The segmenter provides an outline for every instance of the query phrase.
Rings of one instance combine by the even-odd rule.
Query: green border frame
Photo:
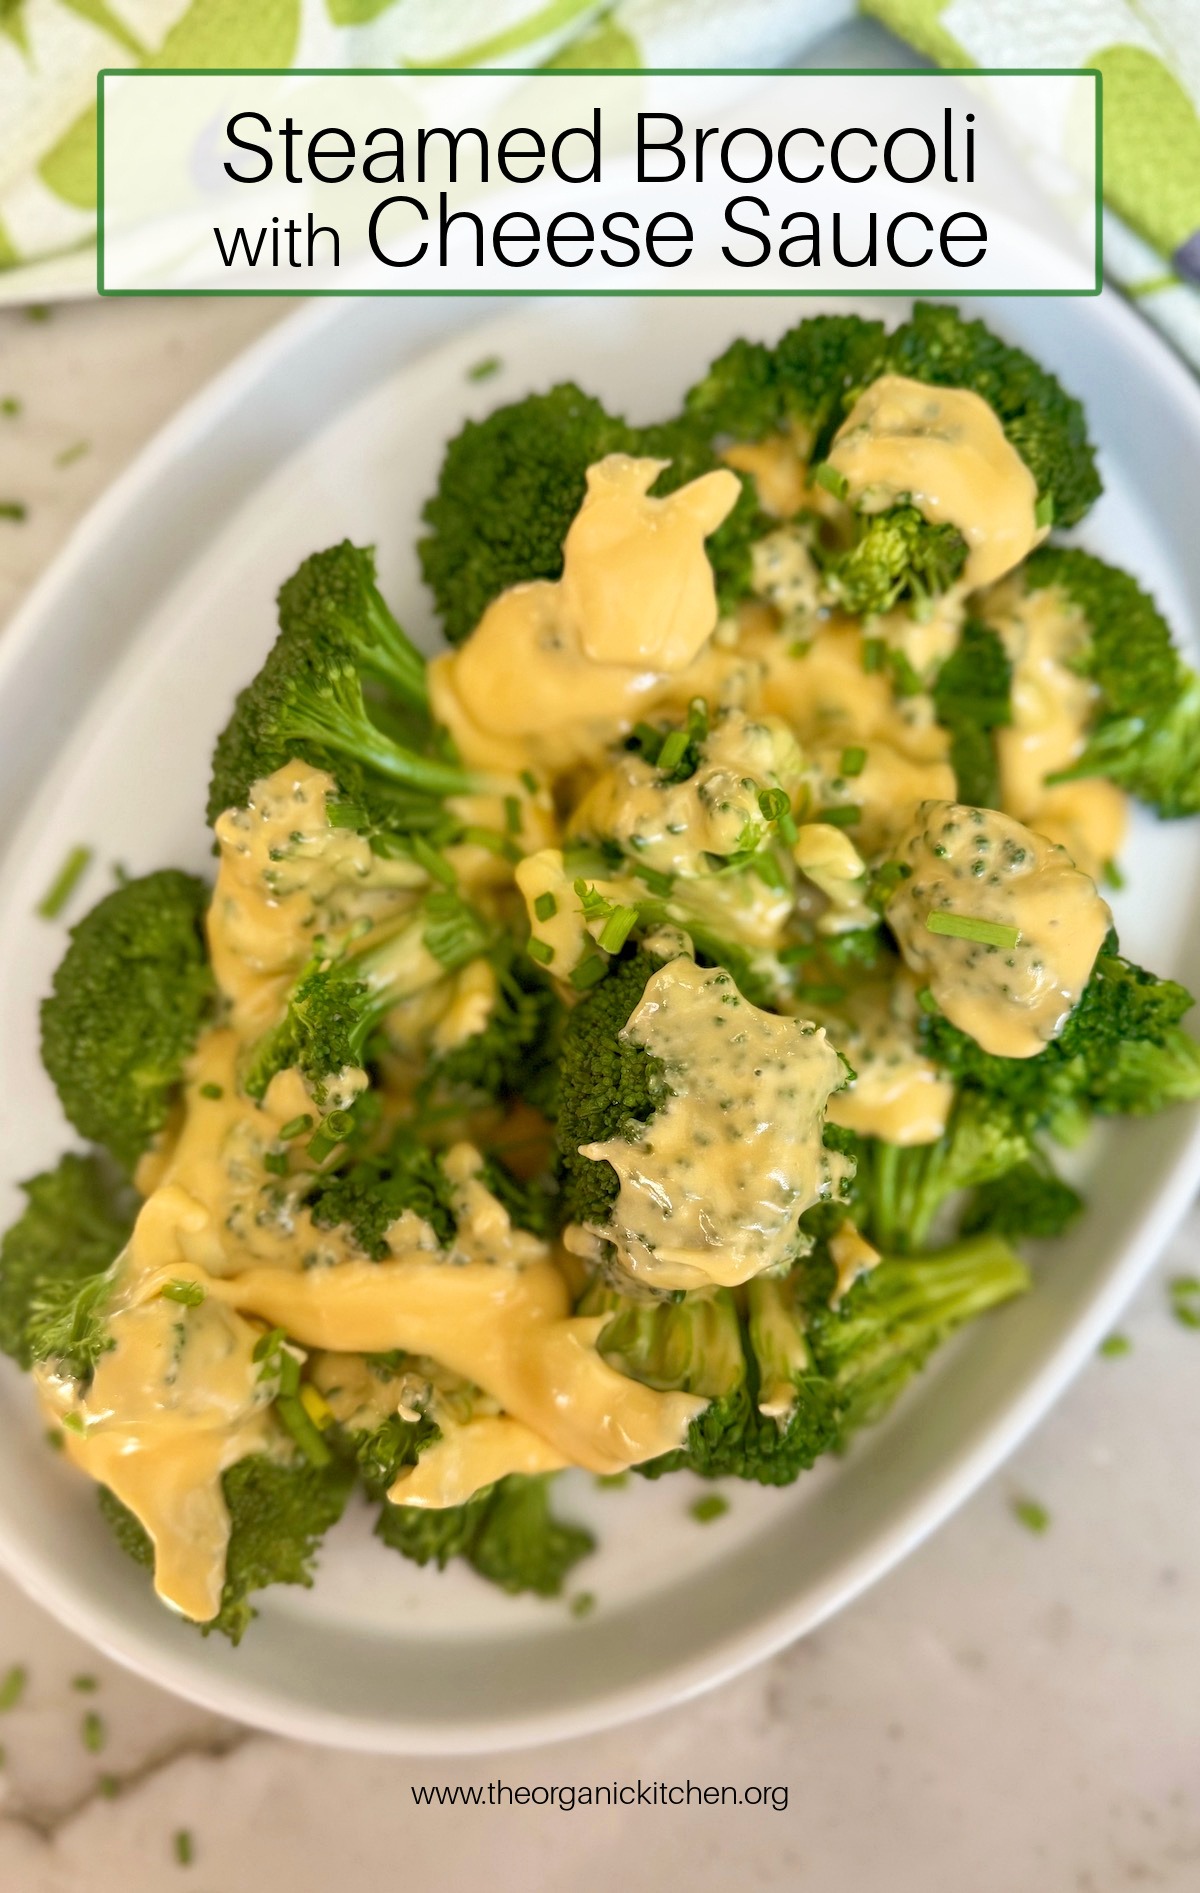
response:
[[[607,297],[812,298],[833,296],[864,299],[905,298],[908,289],[801,288],[759,289],[532,289],[526,288],[430,289],[411,288],[113,289],[104,284],[104,83],[107,78],[212,77],[487,77],[693,77],[697,76],[911,78],[1042,76],[1091,78],[1095,85],[1095,284],[1091,289],[987,290],[956,286],[942,290],[913,285],[922,299],[1032,297],[1097,297],[1103,290],[1103,75],[1099,69],[1081,67],[971,68],[572,68],[569,73],[541,68],[459,68],[455,67],[373,68],[130,68],[102,68],[97,74],[97,292],[104,297],[385,297],[556,298]]]

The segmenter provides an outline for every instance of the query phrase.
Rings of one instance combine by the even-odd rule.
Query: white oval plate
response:
[[[1105,1332],[1170,1233],[1200,1179],[1200,1125],[1194,1112],[1107,1129],[1089,1158],[1091,1208],[1076,1233],[1045,1258],[1036,1293],[966,1333],[877,1431],[785,1493],[731,1484],[729,1514],[701,1530],[688,1515],[691,1478],[602,1490],[580,1473],[562,1482],[561,1508],[595,1526],[601,1549],[575,1576],[598,1603],[582,1621],[565,1604],[504,1598],[465,1571],[420,1571],[372,1540],[364,1506],[328,1540],[314,1591],[271,1590],[239,1651],[171,1617],[108,1536],[89,1488],[46,1449],[27,1383],[6,1362],[1,1376],[0,1561],[47,1608],[120,1661],[210,1708],[293,1736],[384,1752],[480,1751],[564,1737],[645,1713],[718,1682],[809,1630],[892,1566],[975,1488],[1041,1416]],[[378,544],[384,591],[417,635],[435,635],[414,552],[419,508],[434,481],[443,442],[465,416],[568,376],[640,420],[668,413],[707,360],[735,334],[773,336],[813,303],[607,301],[525,304],[481,326],[479,304],[366,301],[317,306],[275,331],[179,415],[96,507],[0,643],[0,832],[12,839],[0,868],[1,1213],[16,1212],[15,1180],[49,1164],[71,1139],[37,1059],[36,1009],[64,939],[32,911],[69,847],[84,840],[98,851],[73,913],[104,892],[113,861],[137,873],[170,862],[204,870],[209,860],[203,813],[211,739],[272,638],[275,587],[304,554],[345,534]],[[1094,302],[1008,301],[979,311],[1060,373],[1086,402],[1108,489],[1082,537],[1146,579],[1189,642],[1200,595],[1200,556],[1191,498],[1200,450],[1200,396],[1181,366],[1114,295]],[[1125,948],[1163,973],[1200,980],[1197,824],[1170,828],[1139,817],[1131,840],[1129,889],[1115,902]],[[468,368],[493,353],[504,365],[490,380],[470,381]]]

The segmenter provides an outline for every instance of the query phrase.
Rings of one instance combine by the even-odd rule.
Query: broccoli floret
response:
[[[1200,812],[1200,680],[1174,649],[1169,628],[1151,598],[1130,575],[1077,548],[1046,547],[1033,552],[1023,569],[1027,591],[1057,588],[1083,613],[1090,637],[1077,665],[1098,687],[1099,699],[1085,749],[1078,761],[1054,780],[1094,775],[1105,775],[1170,819]]]
[[[980,621],[970,618],[963,628],[958,646],[939,670],[933,693],[938,722],[951,734],[950,760],[956,776],[958,801],[976,807],[998,807],[1000,785],[992,731],[1011,722],[1010,694],[1012,667],[999,636]]]
[[[447,638],[457,644],[469,635],[494,597],[515,583],[560,577],[565,535],[586,494],[586,467],[614,451],[632,452],[630,429],[572,383],[496,409],[481,422],[468,422],[446,448],[435,494],[427,501],[422,516],[430,532],[418,545],[423,576],[432,591]]]
[[[212,1004],[214,987],[204,945],[203,919],[210,891],[202,880],[175,870],[162,870],[117,886],[76,925],[41,1011],[41,1057],[70,1122],[86,1139],[104,1146],[124,1169],[130,1170],[166,1120],[183,1067]]]
[[[599,1226],[608,1221],[620,1185],[612,1165],[581,1157],[580,1146],[618,1136],[629,1122],[649,1120],[663,1091],[663,1062],[618,1036],[643,996],[647,981],[661,962],[645,953],[637,952],[617,962],[569,1013],[564,1031],[560,1063],[557,1133],[564,1219],[568,1221]]]
[[[511,1475],[478,1493],[463,1505],[434,1509],[385,1504],[375,1528],[380,1540],[422,1566],[433,1561],[442,1569],[452,1558],[461,1557],[483,1578],[512,1594],[530,1592],[547,1597],[560,1595],[568,1571],[594,1549],[594,1539],[587,1530],[556,1518],[550,1508],[550,1476]]]
[[[774,348],[744,340],[734,341],[686,396],[686,413],[712,437],[726,436],[753,442],[795,423],[810,438],[810,458],[821,459],[852,395],[869,377],[884,341],[884,325],[854,316],[816,316],[791,328]]]
[[[998,1235],[982,1235],[928,1255],[884,1259],[856,1282],[837,1306],[832,1305],[833,1269],[812,1270],[808,1333],[816,1369],[829,1381],[838,1405],[842,1439],[864,1424],[878,1420],[942,1341],[965,1322],[1029,1289],[1029,1270]]]
[[[513,584],[561,577],[566,534],[585,497],[587,467],[613,452],[669,460],[670,464],[651,490],[659,497],[719,465],[702,430],[684,418],[644,428],[631,427],[573,384],[566,383],[495,410],[481,422],[469,422],[447,446],[436,491],[422,511],[430,532],[418,545],[423,574],[435,600],[447,639],[456,645],[469,636],[494,598]],[[726,611],[749,589],[749,544],[766,527],[748,483],[733,511],[707,543],[720,603]]]
[[[1046,1159],[1039,1153],[1037,1161],[1020,1164],[1000,1178],[985,1184],[974,1193],[961,1223],[962,1235],[989,1233],[1014,1241],[1025,1238],[1046,1240],[1063,1235],[1083,1210],[1083,1199],[1076,1190],[1054,1174]]]
[[[405,682],[390,681],[405,707],[421,709],[425,686],[413,669],[421,661],[398,630],[388,643],[381,626],[391,621],[374,587],[371,554],[344,545],[307,559],[279,591],[280,632],[260,671],[238,696],[233,713],[215,745],[207,815],[211,823],[227,808],[244,805],[253,784],[295,758],[332,773],[351,803],[362,801],[371,817],[399,830],[426,828],[443,820],[442,798],[478,787],[475,779],[437,754],[426,754],[389,735],[371,718],[364,692],[364,677],[381,677],[383,651]],[[427,723],[417,728],[430,748],[440,741]]]
[[[637,1468],[644,1476],[655,1478],[683,1468],[709,1478],[732,1476],[768,1485],[790,1484],[837,1440],[838,1412],[826,1386],[812,1368],[801,1310],[790,1277],[787,1282],[756,1281],[747,1289],[748,1324],[739,1313],[738,1298],[729,1290],[691,1292],[674,1301],[633,1301],[595,1282],[579,1304],[581,1314],[611,1314],[596,1344],[604,1358],[621,1372],[656,1389],[688,1392],[710,1402],[690,1424],[684,1446]]]
[[[273,1584],[312,1585],[314,1559],[319,1542],[341,1516],[353,1483],[353,1467],[335,1458],[320,1469],[301,1459],[289,1464],[257,1452],[238,1461],[223,1474],[222,1486],[231,1526],[220,1611],[213,1619],[198,1626],[205,1635],[217,1630],[237,1645],[257,1612],[249,1595]],[[135,1516],[105,1487],[100,1487],[100,1505],[122,1548],[146,1569],[153,1570],[154,1552],[151,1540]]]
[[[913,505],[897,505],[884,512],[857,518],[853,543],[848,549],[828,552],[815,548],[829,593],[846,611],[863,617],[883,613],[902,602],[920,606],[948,589],[961,574],[967,555],[967,543],[955,526],[928,522]]]
[[[324,1103],[329,1080],[346,1068],[361,1066],[371,1036],[392,1007],[422,990],[440,976],[460,969],[484,950],[489,940],[479,916],[454,891],[439,887],[426,896],[395,934],[361,952],[329,954],[320,946],[292,989],[283,1018],[264,1035],[252,1052],[242,1079],[249,1096],[261,1098],[277,1072],[293,1066],[301,1071],[318,1103]]]
[[[99,1321],[87,1322],[88,1302],[94,1308],[107,1288],[109,1268],[127,1243],[132,1225],[131,1206],[95,1158],[69,1153],[52,1169],[20,1185],[28,1202],[20,1218],[7,1230],[0,1245],[0,1348],[27,1370],[37,1360],[64,1357],[67,1370],[82,1380],[90,1370],[102,1341]]]
[[[890,372],[935,385],[966,389],[981,396],[995,412],[1007,436],[1036,480],[1040,517],[1060,527],[1076,524],[1103,490],[1081,403],[1066,393],[1056,378],[1020,349],[1000,341],[981,321],[965,319],[947,303],[916,303],[911,319],[888,336],[873,372],[865,375],[863,385],[881,373]]]
[[[1037,1129],[1091,1114],[1151,1115],[1173,1103],[1200,1098],[1200,1049],[1178,1023],[1194,1003],[1188,991],[1175,981],[1161,979],[1121,957],[1111,934],[1080,999],[1059,1037],[1033,1058],[1009,1059],[984,1052],[973,1039],[950,1024],[930,1002],[921,1019],[921,1036],[930,1055],[964,1086],[983,1095],[1031,1135]]]
[[[456,1192],[446,1173],[439,1155],[417,1140],[408,1126],[401,1126],[384,1152],[360,1158],[342,1170],[319,1176],[307,1203],[318,1227],[347,1226],[357,1246],[377,1261],[388,1255],[387,1229],[406,1209],[428,1223],[442,1248],[451,1247],[457,1231]],[[541,1185],[516,1178],[496,1157],[485,1156],[479,1179],[495,1195],[516,1226],[540,1235],[546,1232],[550,1204]]]
[[[420,1096],[427,1102],[446,1092],[499,1103],[518,1096],[549,1117],[554,1116],[557,1087],[557,1053],[565,1009],[551,984],[511,940],[498,941],[490,960],[496,977],[496,998],[484,1027],[445,1052],[432,1051]]]
[[[903,1147],[874,1138],[860,1138],[856,1151],[857,1167],[852,1187],[852,1211],[869,1239],[883,1251],[900,1254],[925,1249],[944,1205],[956,1194],[1002,1178],[1031,1157],[1031,1144],[1020,1114],[1009,1109],[1003,1100],[968,1091],[958,1099],[944,1134],[935,1143]]]

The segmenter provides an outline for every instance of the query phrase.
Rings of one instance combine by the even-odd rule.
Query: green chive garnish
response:
[[[587,1616],[594,1610],[596,1603],[595,1594],[588,1592],[582,1592],[576,1594],[570,1601],[569,1608],[572,1616],[580,1619]]]
[[[199,1095],[208,1100],[219,1100],[224,1096],[223,1087],[219,1084],[212,1082],[206,1082],[199,1087]]]
[[[14,1664],[7,1671],[0,1682],[0,1712],[6,1712],[16,1707],[22,1699],[28,1680],[28,1672],[24,1665]]]
[[[1005,950],[1015,949],[1020,937],[1019,928],[975,917],[942,912],[936,912],[928,916],[925,923],[927,930],[935,934],[964,940]]]
[[[530,939],[527,950],[531,959],[541,965],[548,965],[554,960],[554,948],[548,943],[535,937]]]
[[[845,476],[828,462],[821,462],[813,469],[811,477],[814,484],[818,485],[837,499],[844,500],[848,491],[848,483]]]
[[[467,372],[467,379],[473,382],[483,381],[495,375],[502,368],[502,359],[495,354],[481,359],[472,366]]]
[[[862,665],[864,672],[871,673],[878,672],[882,667],[885,651],[885,645],[883,640],[878,638],[869,638],[864,640],[862,650]]]
[[[46,893],[38,904],[36,911],[42,919],[53,920],[61,913],[93,858],[93,850],[89,847],[80,845],[71,850]]]
[[[664,740],[657,759],[657,766],[660,771],[668,772],[676,768],[683,759],[689,742],[689,734],[684,730],[671,730]]]
[[[606,920],[598,936],[598,944],[606,953],[615,954],[620,952],[638,918],[638,910],[631,906],[617,906]]]
[[[516,835],[520,833],[522,822],[521,806],[519,798],[513,795],[506,795],[503,802],[505,819],[505,826],[509,835]]]
[[[861,820],[863,810],[861,805],[849,804],[840,804],[825,807],[818,810],[814,818],[817,822],[840,827],[847,827],[855,825]]]
[[[173,1838],[173,1847],[175,1858],[180,1865],[185,1866],[192,1864],[194,1857],[193,1837],[187,1829],[181,1829],[176,1832]]]
[[[164,1299],[189,1307],[199,1306],[205,1299],[206,1291],[199,1283],[182,1279],[172,1279],[163,1286],[161,1293]]]
[[[855,777],[862,773],[868,754],[863,746],[851,746],[843,749],[840,760],[840,773],[847,777]]]
[[[93,1755],[102,1751],[106,1740],[106,1729],[102,1717],[95,1711],[89,1711],[83,1718],[81,1726],[81,1739],[86,1750]]]
[[[538,789],[537,779],[532,772],[526,769],[520,772],[519,779],[526,790],[531,796],[536,794]]]
[[[1054,520],[1054,502],[1053,495],[1048,493],[1039,498],[1035,505],[1035,524],[1039,527],[1048,527],[1052,525]]]
[[[729,1509],[729,1501],[719,1494],[712,1494],[699,1497],[689,1508],[690,1516],[699,1523],[711,1522],[725,1514]]]
[[[1030,1531],[1039,1534],[1043,1533],[1048,1529],[1050,1522],[1050,1515],[1047,1509],[1037,1501],[1027,1498],[1015,1498],[1012,1503],[1012,1510],[1017,1520]]]
[[[570,984],[577,990],[584,991],[599,982],[605,975],[607,968],[607,962],[601,954],[595,953],[582,960],[569,974]]]
[[[544,922],[553,918],[557,912],[558,908],[557,899],[552,892],[546,891],[539,895],[534,902],[534,909],[535,917],[540,921]]]
[[[5,500],[0,502],[0,519],[7,520],[17,523],[24,522],[28,514],[28,509],[25,503],[17,500]]]
[[[71,1680],[71,1688],[80,1693],[94,1693],[99,1687],[99,1679],[91,1673],[81,1673],[74,1676]]]
[[[1106,1338],[1100,1345],[1098,1351],[1101,1357],[1108,1358],[1119,1358],[1132,1351],[1132,1343],[1128,1337],[1120,1333],[1114,1333]]]
[[[299,1136],[312,1130],[314,1126],[314,1120],[311,1114],[305,1113],[291,1119],[280,1129],[279,1136],[281,1141],[288,1142]]]

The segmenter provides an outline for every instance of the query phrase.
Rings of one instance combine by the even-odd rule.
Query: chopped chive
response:
[[[99,1753],[105,1745],[107,1732],[102,1718],[96,1711],[88,1711],[82,1719],[81,1728],[81,1739],[86,1750],[93,1754]]]
[[[694,1501],[689,1508],[690,1516],[699,1523],[711,1522],[725,1514],[729,1509],[729,1501],[719,1494],[710,1494],[701,1497]]]
[[[669,898],[674,886],[674,875],[655,869],[639,862],[634,868],[637,878],[641,880],[651,894],[661,899]]]
[[[116,1775],[109,1773],[104,1773],[98,1778],[97,1789],[100,1795],[107,1799],[115,1799],[120,1791],[120,1781]]]
[[[867,754],[865,747],[859,746],[851,746],[843,749],[840,760],[840,773],[847,777],[855,777],[861,774],[866,762]]]
[[[64,1415],[62,1421],[62,1427],[80,1436],[84,1435],[86,1430],[85,1423],[81,1415],[75,1412],[71,1412]]]
[[[176,1861],[183,1866],[192,1865],[194,1858],[194,1848],[192,1834],[187,1829],[179,1829],[173,1837],[173,1850]]]
[[[510,835],[516,835],[520,833],[522,824],[522,816],[519,798],[514,795],[506,795],[503,800],[505,823],[506,832]]]
[[[780,950],[777,956],[781,964],[788,965],[798,964],[812,957],[817,950],[815,943],[801,942],[794,942]]]
[[[848,490],[848,483],[845,476],[828,462],[826,461],[818,464],[812,471],[811,477],[814,484],[818,485],[837,499],[845,500]]]
[[[534,912],[537,919],[544,922],[554,917],[558,909],[557,899],[552,892],[546,891],[539,895],[534,902]]]
[[[0,504],[0,519],[8,520],[17,523],[24,522],[28,515],[28,509],[25,503],[17,500],[2,500]]]
[[[605,1489],[623,1489],[629,1485],[629,1474],[623,1471],[609,1475],[597,1475],[595,1482],[597,1487]]]
[[[22,411],[22,403],[18,397],[12,396],[6,396],[0,399],[0,414],[12,418],[17,417]]]
[[[287,1122],[280,1130],[279,1137],[281,1141],[289,1142],[299,1136],[312,1130],[314,1126],[314,1120],[311,1114],[306,1113],[295,1117]]]
[[[481,359],[468,369],[467,374],[468,380],[474,382],[483,381],[495,375],[502,368],[502,359],[495,354]]]
[[[93,849],[84,845],[78,845],[70,851],[49,888],[37,906],[36,911],[41,918],[51,920],[57,918],[69,901],[79,881],[93,860]]]
[[[26,311],[26,316],[29,321],[37,323],[49,322],[53,313],[49,304],[27,304]]]
[[[1032,1499],[1018,1497],[1011,1502],[1014,1516],[1025,1528],[1034,1533],[1041,1534],[1047,1530],[1051,1521],[1049,1511],[1038,1502]]]
[[[1200,1277],[1187,1275],[1173,1278],[1169,1285],[1172,1313],[1180,1324],[1193,1329],[1200,1329]]]
[[[865,673],[876,673],[882,668],[885,652],[885,644],[881,638],[868,638],[863,641],[862,652],[862,666]]]
[[[1035,505],[1035,524],[1039,527],[1050,527],[1054,520],[1054,500],[1052,494],[1048,493],[1039,498]]]
[[[28,1671],[22,1664],[13,1664],[0,1680],[0,1713],[14,1709],[22,1699],[28,1680]]]
[[[264,1153],[262,1160],[263,1169],[270,1175],[281,1177],[286,1177],[289,1173],[289,1160],[287,1152],[271,1150]]]
[[[46,1443],[52,1451],[61,1452],[65,1449],[65,1440],[61,1428],[56,1427],[46,1429],[45,1438]]]
[[[1019,941],[1020,931],[1016,927],[975,917],[935,911],[926,918],[925,926],[931,933],[1007,950],[1014,948]]]
[[[1100,1345],[1098,1351],[1099,1355],[1104,1358],[1117,1358],[1127,1355],[1132,1349],[1132,1343],[1126,1335],[1119,1333],[1115,1333],[1108,1336]]]
[[[608,963],[600,953],[595,953],[580,961],[571,972],[569,976],[570,983],[576,990],[583,991],[598,983],[605,975]]]
[[[420,835],[413,835],[408,842],[414,860],[435,880],[444,886],[454,888],[457,884],[457,878],[453,869],[442,854]]]
[[[595,1594],[588,1592],[581,1592],[574,1595],[571,1599],[569,1605],[570,1612],[573,1617],[580,1619],[584,1618],[594,1610],[596,1603]]]
[[[163,1286],[161,1293],[164,1299],[189,1307],[201,1306],[206,1297],[206,1291],[202,1285],[193,1281],[181,1279],[172,1279]]]
[[[538,790],[537,777],[528,769],[520,771],[519,780],[531,796],[536,794]]]
[[[548,965],[554,960],[554,948],[548,943],[535,937],[530,939],[527,950],[531,958],[540,965]]]
[[[223,1086],[214,1082],[206,1082],[199,1087],[199,1096],[209,1100],[219,1100],[224,1096]]]
[[[606,953],[615,954],[620,952],[638,918],[638,908],[630,906],[617,906],[605,921],[598,937],[598,944]]]
[[[90,442],[82,439],[73,443],[55,456],[54,463],[57,468],[65,468],[84,456],[90,451]]]
[[[855,825],[861,820],[863,810],[861,805],[851,804],[837,804],[818,809],[813,820],[817,822],[839,827],[847,827]]]
[[[332,1454],[298,1394],[288,1392],[277,1396],[274,1409],[282,1425],[311,1464],[320,1469],[332,1463]]]
[[[326,819],[329,826],[335,828],[355,829],[369,825],[369,818],[365,809],[360,805],[349,802],[326,802]]]
[[[95,1675],[88,1673],[80,1673],[71,1678],[71,1688],[80,1693],[92,1693],[99,1689],[99,1680]]]
[[[687,731],[676,729],[668,733],[659,752],[656,765],[660,771],[668,772],[676,768],[683,759],[690,739]]]
[[[1105,884],[1112,889],[1119,891],[1126,886],[1126,877],[1115,860],[1110,859],[1104,863],[1102,873]]]

